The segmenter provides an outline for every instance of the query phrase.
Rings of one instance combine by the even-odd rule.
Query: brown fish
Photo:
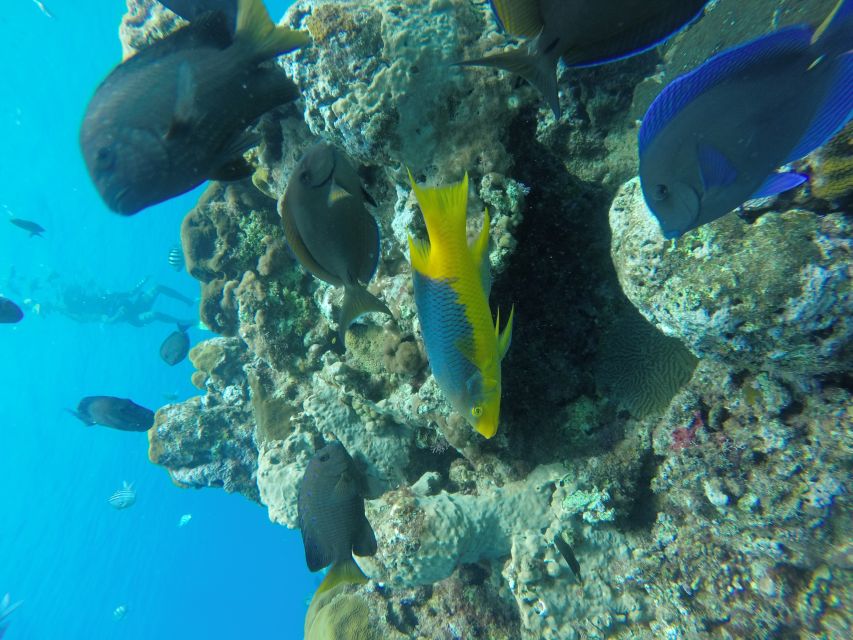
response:
[[[70,411],[89,427],[97,424],[125,431],[146,432],[154,425],[154,412],[129,400],[110,396],[89,396],[82,399],[79,404],[76,411]]]
[[[364,513],[365,479],[342,444],[338,442],[332,442],[315,453],[306,470],[299,490],[298,503],[298,514],[308,568],[313,572],[331,565],[330,570],[318,589],[318,594],[344,582],[365,582],[366,578],[353,559],[352,555],[371,556],[378,550],[374,533]]]
[[[243,160],[243,153],[259,139],[246,128],[270,109],[298,98],[298,90],[279,67],[260,65],[278,55],[308,44],[309,34],[273,24],[261,0],[237,0],[236,31],[232,32],[222,11],[207,12],[193,22],[165,37],[117,66],[99,86],[89,104],[80,131],[80,146],[91,178],[108,207],[127,216],[192,189],[208,179],[233,180],[248,177],[253,169]]]
[[[533,38],[519,48],[478,59],[465,61],[460,64],[498,67],[522,76],[543,94],[557,118],[560,114],[557,86],[557,63],[560,58],[570,67],[595,66],[639,54],[663,42],[701,14],[708,0],[613,0],[594,2],[583,0],[491,0],[493,12],[505,30],[513,36]]]
[[[160,349],[160,355],[164,362],[172,366],[177,364],[184,360],[188,353],[190,345],[190,341],[187,332],[188,326],[179,324],[178,329],[170,334],[162,343]]]
[[[342,345],[347,328],[359,316],[368,312],[379,312],[391,315],[388,307],[364,288],[376,271],[380,253],[379,228],[374,218],[366,211],[365,202],[376,204],[363,188],[358,175],[347,157],[328,142],[318,142],[307,150],[290,177],[285,193],[277,205],[288,243],[302,266],[316,277],[335,286],[344,286],[345,292],[339,319],[339,336]]]

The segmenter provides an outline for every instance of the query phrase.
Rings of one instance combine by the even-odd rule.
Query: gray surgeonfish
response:
[[[360,315],[367,312],[379,312],[391,315],[388,307],[364,288],[377,269],[380,252],[380,238],[378,225],[366,209],[365,202],[376,204],[363,188],[357,173],[346,156],[329,143],[319,142],[309,148],[294,170],[278,206],[288,244],[303,267],[316,277],[335,286],[344,286],[345,292],[339,319],[339,335],[342,346],[347,328]]]
[[[98,88],[88,106],[80,131],[80,145],[89,174],[107,206],[126,216],[188,191],[208,179],[233,180],[250,176],[252,169],[243,158],[243,153],[259,139],[246,128],[268,110],[298,98],[298,90],[280,68],[259,67],[262,62],[309,43],[308,33],[273,25],[261,0],[239,0],[235,35],[231,36],[224,13],[217,11],[205,13],[195,21],[151,45],[115,68]]]
[[[801,158],[828,141],[853,115],[853,0],[842,0],[818,29],[803,25],[785,28],[723,52],[670,83],[649,107],[639,131],[640,175],[642,190],[648,207],[657,218],[666,237],[673,238],[723,216],[750,199],[771,196],[803,184],[807,177],[792,171],[777,173],[776,169]]]
[[[30,233],[30,237],[43,237],[42,235],[46,230],[39,224],[33,221],[17,218],[10,218],[10,223]]]
[[[502,53],[465,61],[459,64],[498,67],[522,76],[542,93],[557,118],[560,111],[557,87],[557,64],[560,58],[570,67],[583,67],[599,65],[639,54],[660,44],[701,15],[708,0],[615,0],[592,2],[585,0],[491,0],[490,4],[499,23],[511,36],[531,38],[520,47]]]
[[[19,322],[23,317],[23,312],[17,304],[7,298],[0,296],[0,323],[9,324],[13,324]]]
[[[160,349],[160,355],[163,361],[172,366],[176,365],[184,360],[189,352],[190,344],[190,340],[187,333],[188,325],[178,325],[177,330],[171,333],[162,343]]]
[[[366,491],[366,479],[342,444],[338,442],[332,442],[316,452],[307,467],[299,490],[298,501],[298,517],[304,545],[306,561],[310,571],[314,572],[331,565],[329,572],[319,587],[318,594],[344,582],[360,583],[367,580],[351,556],[373,556],[377,550],[375,535],[364,513],[364,498]]]
[[[110,396],[89,396],[82,399],[78,405],[77,410],[71,412],[88,426],[100,425],[124,431],[144,432],[149,430],[154,424],[154,412],[129,400]]]

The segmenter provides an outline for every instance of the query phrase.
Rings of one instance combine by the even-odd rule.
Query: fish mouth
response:
[[[134,213],[134,211],[126,206],[125,199],[130,191],[130,187],[122,187],[111,199],[112,209],[119,213],[126,214]]]

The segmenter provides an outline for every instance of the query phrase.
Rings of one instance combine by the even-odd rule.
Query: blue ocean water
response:
[[[146,435],[85,426],[68,412],[83,396],[101,394],[128,397],[155,410],[174,392],[181,400],[199,392],[188,382],[193,369],[188,361],[170,368],[159,358],[159,345],[174,328],[159,322],[140,328],[117,324],[79,323],[46,309],[40,314],[30,311],[19,325],[0,325],[2,421],[0,425],[0,597],[7,592],[24,604],[11,617],[6,640],[301,637],[306,603],[319,581],[306,570],[299,534],[268,522],[266,510],[241,497],[214,490],[193,491],[175,488],[165,471],[148,462]],[[116,32],[125,6],[120,0],[45,0],[54,19],[46,17],[32,0],[6,0],[0,13],[0,56],[4,81],[0,112],[0,293],[10,295],[7,275],[14,268],[13,281],[25,294],[31,278],[43,279],[54,272],[60,282],[125,292],[145,277],[197,299],[199,284],[184,272],[176,273],[167,262],[168,250],[179,241],[180,222],[199,194],[187,194],[128,219],[108,212],[86,174],[76,141],[80,121],[91,92],[122,55]],[[113,509],[106,500],[125,481],[135,484],[137,504],[123,511]],[[31,237],[5,220],[8,215],[34,220],[47,229],[44,239]],[[172,300],[158,300],[155,308],[180,316],[196,310]],[[279,16],[290,2],[267,0],[271,15]],[[117,621],[112,613],[120,604],[128,607],[126,617]],[[195,327],[190,332],[193,343],[210,336]],[[177,527],[183,514],[193,515],[186,527]]]

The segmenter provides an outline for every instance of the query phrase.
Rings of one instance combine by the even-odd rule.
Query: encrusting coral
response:
[[[851,636],[849,559],[850,477],[851,253],[849,219],[831,198],[802,190],[783,206],[764,207],[751,225],[733,213],[674,242],[664,240],[642,201],[636,174],[636,121],[665,82],[723,47],[790,23],[828,12],[831,0],[783,0],[774,19],[774,2],[730,0],[710,3],[705,17],[661,48],[611,66],[560,71],[562,118],[557,122],[532,89],[496,71],[449,66],[505,43],[485,3],[451,0],[427,2],[298,0],[282,20],[310,31],[315,44],[278,60],[302,91],[302,101],[266,115],[257,126],[263,144],[249,155],[258,168],[254,180],[210,185],[183,223],[182,238],[188,271],[202,283],[201,318],[222,337],[200,344],[191,355],[202,396],[161,408],[149,436],[151,457],[182,486],[223,486],[265,506],[273,522],[297,527],[296,492],[309,458],[328,441],[340,440],[369,478],[367,514],[380,542],[378,555],[362,563],[372,581],[321,596],[306,619],[306,637],[347,637],[320,630],[347,620],[384,638],[475,638],[504,639],[778,637],[803,632],[826,638]],[[450,409],[429,371],[414,304],[406,238],[421,220],[404,173],[408,164],[419,182],[444,185],[470,173],[469,235],[478,230],[483,209],[489,207],[494,300],[516,304],[514,343],[503,365],[502,426],[487,443]],[[299,156],[318,136],[336,144],[362,166],[361,179],[379,206],[370,209],[382,230],[381,259],[371,287],[382,292],[394,318],[366,316],[347,333],[345,349],[335,343],[340,292],[306,275],[288,253],[273,198],[281,195]],[[152,0],[132,0],[121,35],[129,47],[141,46],[179,23]],[[640,376],[601,376],[600,362],[623,369],[624,358],[664,375],[651,393]],[[638,325],[620,324],[628,301],[646,318]],[[666,368],[670,356],[686,365]]]

